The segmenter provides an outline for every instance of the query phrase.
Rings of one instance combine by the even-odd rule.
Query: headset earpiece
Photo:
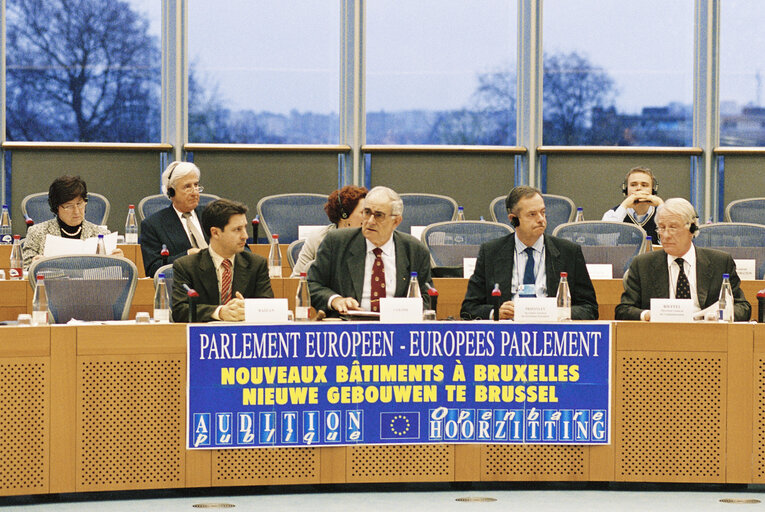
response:
[[[347,219],[349,215],[348,214],[344,209],[339,192],[338,191],[338,196],[337,196],[340,209],[340,214],[342,219]]]
[[[655,176],[651,175],[652,179],[652,185],[651,194],[657,196],[659,183]],[[628,196],[627,192],[628,188],[627,183],[627,178],[626,176],[622,184],[622,192],[624,196]],[[636,172],[642,172],[641,170]]]
[[[172,175],[174,171],[178,164],[177,164],[172,167],[172,168],[169,173],[167,183],[168,183],[167,190],[167,196],[170,198],[174,197],[175,193],[175,192],[174,188],[170,186]]]
[[[519,227],[520,223],[520,222],[517,216],[513,215],[510,219],[512,226],[516,228]]]

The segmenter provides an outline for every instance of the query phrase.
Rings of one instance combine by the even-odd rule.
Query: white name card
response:
[[[651,322],[693,322],[693,299],[663,299],[651,298],[650,317]]]
[[[288,302],[286,298],[279,298],[275,299],[245,299],[245,321],[251,323],[280,323],[288,321]]]
[[[326,227],[322,225],[298,225],[298,239],[306,239],[310,237],[314,233]]]
[[[468,279],[472,276],[475,270],[476,263],[478,258],[463,258],[463,278]]]
[[[514,300],[514,320],[517,322],[529,323],[540,322],[554,322],[558,320],[557,305],[556,298],[552,297],[519,297]]]
[[[421,237],[422,233],[427,226],[414,226],[414,225],[410,227],[410,234],[419,240],[421,240]]]
[[[394,323],[414,323],[423,321],[423,303],[422,298],[380,298],[380,318],[381,322]]]
[[[741,280],[756,280],[756,260],[752,259],[734,259],[736,267],[736,272]]]
[[[613,279],[613,264],[586,264],[586,266],[590,279]]]

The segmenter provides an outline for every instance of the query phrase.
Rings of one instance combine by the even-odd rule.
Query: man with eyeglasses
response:
[[[200,194],[204,188],[199,184],[201,172],[197,166],[189,162],[173,161],[162,174],[162,189],[173,204],[143,220],[141,224],[141,248],[146,275],[151,278],[163,264],[162,245],[166,246],[169,252],[166,263],[173,263],[175,259],[188,254],[194,254],[200,250],[208,247],[209,239],[203,230],[200,221],[202,211],[199,206]]]
[[[379,299],[383,297],[405,297],[408,290],[411,272],[417,272],[423,301],[426,307],[429,303],[426,284],[431,280],[430,256],[426,246],[412,236],[394,230],[402,222],[403,202],[398,194],[389,188],[378,186],[369,191],[362,205],[362,227],[337,230],[328,233],[318,250],[316,259],[307,273],[312,305],[330,316],[345,315],[359,310],[379,312]]]
[[[733,259],[728,253],[694,246],[693,239],[698,233],[698,216],[692,204],[683,198],[670,198],[657,208],[657,231],[663,249],[637,256],[633,259],[625,279],[621,303],[616,307],[615,316],[617,320],[637,320],[650,321],[650,302],[652,298],[693,299],[694,311],[699,312],[715,304],[719,297],[723,274],[728,272],[734,297],[734,321],[748,321],[751,314],[751,307],[740,288],[740,282]]]

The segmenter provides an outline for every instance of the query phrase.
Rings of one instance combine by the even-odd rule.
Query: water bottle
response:
[[[23,276],[23,259],[20,239],[20,235],[13,235],[13,245],[10,254],[10,268],[9,277],[13,280],[20,280]]]
[[[307,281],[306,272],[301,272],[296,294],[295,311],[295,321],[308,321],[310,317],[310,309],[311,307],[310,294]]]
[[[278,234],[272,234],[272,241],[268,257],[269,275],[270,278],[278,278],[282,277],[282,267],[281,254],[279,248],[279,243]]]
[[[499,317],[500,315],[499,311],[501,304],[500,302],[501,298],[501,291],[498,283],[495,283],[493,289],[491,293],[492,297],[493,315],[493,321],[499,321]]]
[[[457,221],[463,221],[465,220],[464,213],[464,209],[462,206],[458,206]]]
[[[125,227],[125,244],[138,244],[138,226],[136,220],[135,209],[134,205],[130,204],[129,207]]]
[[[153,317],[155,322],[164,323],[169,323],[171,318],[170,311],[170,304],[169,293],[167,287],[166,278],[164,273],[159,273],[157,276],[158,279],[154,297],[154,304]]]
[[[11,220],[9,212],[7,205],[2,205],[2,212],[0,215],[0,243],[5,244],[13,244],[12,225]]]
[[[729,274],[724,273],[718,304],[718,313],[717,318],[719,322],[733,322],[734,318],[734,301],[729,276]]]
[[[104,235],[102,234],[98,234],[98,240],[96,254],[101,255],[106,255],[106,251],[104,239]]]
[[[645,245],[646,243],[645,252],[652,252],[653,250],[652,236],[648,235],[646,237]]]
[[[557,312],[558,321],[566,321],[571,320],[571,299],[569,287],[567,280],[567,272],[560,272],[560,280],[556,296]]]
[[[33,297],[33,305],[32,320],[34,325],[47,325],[49,312],[48,307],[48,300],[43,274],[38,274],[36,278],[36,284]]]
[[[584,221],[583,208],[581,207],[577,207],[576,217],[575,218],[575,222],[580,222]]]
[[[408,290],[407,294],[407,298],[421,298],[421,291],[418,282],[418,276],[417,272],[411,272],[410,277],[410,281]]]

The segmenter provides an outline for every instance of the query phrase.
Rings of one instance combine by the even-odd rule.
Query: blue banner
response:
[[[187,446],[191,449],[379,444],[473,443],[606,444],[610,442],[611,323],[518,324],[506,322],[430,322],[414,324],[326,323],[247,325],[217,324],[188,326],[188,419]]]

